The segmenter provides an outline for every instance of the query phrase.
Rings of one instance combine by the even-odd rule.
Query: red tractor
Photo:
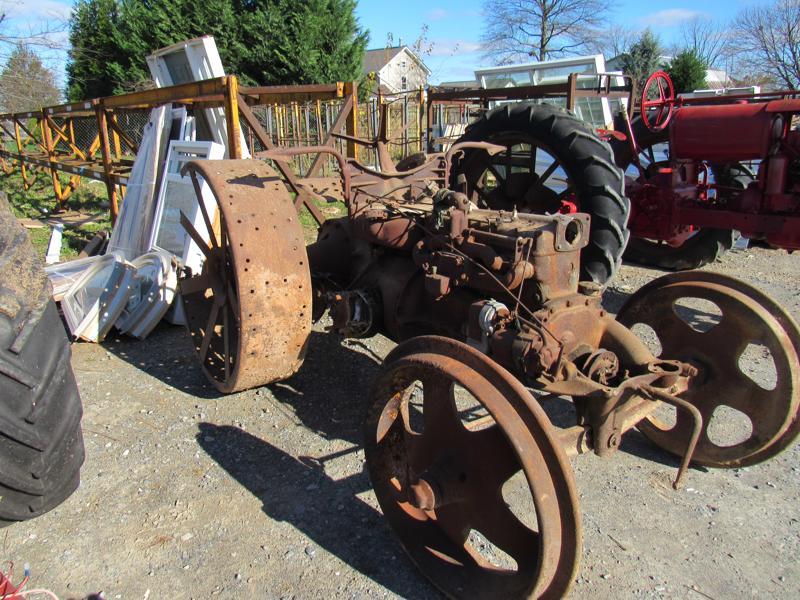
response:
[[[608,136],[616,165],[625,171],[625,196],[630,199],[630,214],[626,229],[619,219],[628,200],[605,192],[613,189],[611,165],[606,165],[601,152],[589,163],[578,156],[587,144],[598,144],[588,126],[582,128],[563,111],[533,103],[506,104],[484,114],[459,141],[487,141],[507,147],[507,152],[491,157],[482,151],[469,151],[452,166],[451,187],[465,191],[477,205],[526,212],[551,213],[588,212],[592,218],[592,238],[581,260],[595,281],[605,282],[614,271],[623,247],[628,260],[672,270],[693,269],[713,261],[730,247],[739,235],[790,250],[800,248],[800,136],[794,116],[800,113],[800,91],[699,98],[677,97],[668,75],[657,71],[647,81],[642,94],[642,115],[630,121],[625,117],[622,127]],[[587,181],[586,175],[592,175],[590,189],[579,189],[574,181]],[[561,130],[567,120],[572,127]]]
[[[627,140],[615,139],[612,143],[617,164],[628,174],[626,190],[632,207],[628,226],[632,234],[627,256],[632,260],[670,269],[694,268],[712,261],[731,246],[738,230],[744,237],[766,241],[771,246],[793,250],[800,248],[800,135],[794,118],[800,111],[798,92],[770,92],[765,94],[690,98],[677,97],[667,73],[657,72],[648,79],[642,94],[642,115],[629,126]]]

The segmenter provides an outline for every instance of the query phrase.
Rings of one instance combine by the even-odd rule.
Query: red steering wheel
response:
[[[663,71],[657,71],[648,77],[643,89],[641,99],[641,112],[644,123],[648,129],[654,132],[662,131],[668,124],[674,111],[676,95],[672,81],[668,74]],[[653,119],[648,115],[649,109],[657,108]]]

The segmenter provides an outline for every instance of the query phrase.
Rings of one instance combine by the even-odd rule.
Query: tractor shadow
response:
[[[185,393],[201,399],[215,399],[223,397],[218,391],[206,378],[199,365],[194,348],[185,328],[162,321],[144,341],[120,334],[114,329],[101,344],[105,350],[158,380]]]
[[[369,402],[370,388],[379,371],[383,358],[360,340],[341,340],[337,335],[313,331],[310,337],[306,357],[302,367],[295,375],[285,381],[268,386],[271,393],[279,403],[286,405],[303,425],[324,439],[333,440],[343,440],[361,446],[363,438],[363,425]]]
[[[270,519],[290,524],[320,548],[339,558],[355,570],[403,598],[438,598],[442,597],[421,576],[393,539],[390,528],[381,514],[355,495],[371,487],[364,471],[335,481],[316,460],[305,457],[296,458],[271,444],[236,427],[200,423],[196,441],[214,461],[264,504],[261,509]]]

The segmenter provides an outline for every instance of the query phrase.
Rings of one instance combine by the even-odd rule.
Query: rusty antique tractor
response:
[[[617,451],[623,434],[635,427],[660,447],[682,458],[678,481],[691,463],[722,468],[759,463],[786,448],[797,435],[800,331],[794,321],[770,299],[744,283],[717,274],[688,272],[659,278],[632,295],[615,319],[601,304],[604,285],[615,270],[627,238],[623,176],[606,144],[564,111],[525,104],[523,118],[540,124],[550,153],[560,159],[537,187],[523,186],[525,195],[503,205],[473,201],[468,177],[451,174],[453,165],[485,155],[505,160],[505,171],[485,163],[512,184],[515,158],[504,146],[473,140],[397,169],[371,170],[327,147],[270,150],[251,160],[193,161],[184,168],[200,189],[203,179],[216,199],[215,214],[201,203],[202,232],[183,217],[184,226],[206,255],[201,272],[185,272],[180,284],[190,332],[204,372],[221,392],[234,392],[288,378],[301,367],[313,322],[329,311],[333,330],[341,336],[360,338],[382,334],[399,343],[386,359],[372,389],[365,429],[366,460],[378,502],[406,552],[432,582],[451,597],[559,597],[567,593],[576,576],[581,548],[581,520],[568,457],[591,451],[605,457]],[[324,221],[315,242],[306,246],[292,196],[280,175],[267,163],[305,152],[334,154],[341,168],[341,186],[348,216]],[[766,390],[740,369],[740,357],[750,343],[761,345],[774,359],[777,377]],[[724,444],[707,435],[720,407],[731,407],[749,418],[750,432]],[[559,429],[551,423],[542,405],[572,399],[575,423]],[[523,207],[578,202],[586,212],[533,214]],[[705,312],[681,304],[686,298],[713,304],[722,316],[709,329]],[[661,349],[657,355],[631,329],[647,325]],[[480,191],[489,198],[499,187]]]

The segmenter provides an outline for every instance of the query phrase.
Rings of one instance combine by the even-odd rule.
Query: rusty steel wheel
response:
[[[580,520],[571,468],[542,409],[518,380],[490,359],[469,346],[447,338],[426,336],[410,339],[390,353],[372,389],[372,404],[366,424],[366,455],[370,476],[381,508],[409,556],[435,585],[449,596],[483,598],[562,597],[575,580],[581,546]]]
[[[729,468],[756,464],[774,456],[792,443],[799,433],[800,387],[800,331],[792,318],[773,301],[747,284],[723,275],[701,272],[684,272],[665,276],[649,283],[634,294],[619,312],[618,320],[630,328],[642,324],[651,327],[661,346],[660,358],[688,361],[700,370],[683,397],[697,406],[703,417],[703,430],[692,462],[707,466]],[[652,416],[637,425],[643,434],[659,446],[676,455],[684,455],[693,423],[687,414],[678,412],[672,424]]]
[[[180,280],[180,289],[193,342],[205,374],[222,393],[231,393],[284,379],[295,373],[302,363],[311,326],[311,280],[301,227],[291,199],[280,177],[265,163],[255,160],[217,160],[189,162],[185,169],[191,177],[200,198],[198,178],[205,180],[216,201],[216,217],[199,202],[205,231],[201,234],[184,215],[180,222],[203,252],[204,260],[201,272]]]

